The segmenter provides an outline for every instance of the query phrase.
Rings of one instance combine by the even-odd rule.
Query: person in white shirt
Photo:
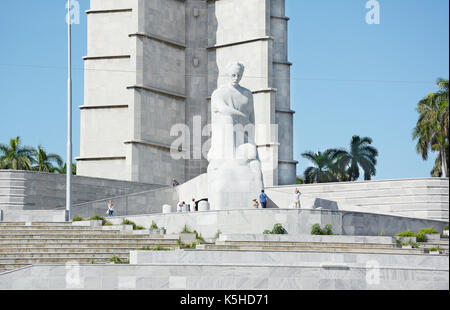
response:
[[[295,190],[294,197],[294,208],[299,209],[301,206],[300,201],[301,193],[298,188]]]
[[[195,198],[192,198],[192,201],[189,205],[189,210],[190,212],[194,212],[197,211],[196,206]]]

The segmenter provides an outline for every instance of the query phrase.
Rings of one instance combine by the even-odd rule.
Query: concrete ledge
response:
[[[445,271],[449,271],[449,257],[444,255],[440,256],[432,256],[425,254],[392,254],[370,253],[348,253],[314,252],[252,251],[233,251],[229,250],[223,251],[201,250],[203,251],[189,250],[177,250],[173,251],[130,251],[130,264],[135,265],[157,264],[178,265],[191,265],[196,266],[201,265],[254,266],[317,267],[343,265],[352,268],[365,268],[369,262],[376,261],[379,268],[394,268],[440,270]]]
[[[93,220],[89,221],[78,221],[72,222],[72,226],[87,227],[103,227],[103,221],[101,220]]]
[[[341,236],[343,235],[336,236],[314,235],[283,235],[261,234],[246,235],[244,234],[233,234],[227,235],[221,234],[218,241],[234,241],[257,242],[287,242],[310,243],[350,243],[373,244],[382,244],[391,245],[396,243],[394,237],[374,236]]]
[[[442,231],[447,222],[416,218],[349,211],[332,210],[294,209],[246,209],[244,210],[229,210],[164,214],[130,215],[110,219],[111,223],[120,224],[124,217],[141,226],[150,227],[153,221],[160,227],[167,227],[167,234],[179,234],[186,224],[192,230],[197,230],[205,238],[213,238],[219,229],[223,235],[244,234],[258,234],[262,235],[265,230],[273,228],[274,224],[279,223],[287,230],[289,235],[310,235],[312,226],[317,223],[323,226],[327,224],[332,225],[333,233],[350,236],[379,236],[382,231],[387,236],[393,236],[398,233],[408,230],[417,231],[421,228],[434,226],[437,231]]]
[[[335,263],[306,263],[302,266],[279,266],[272,264],[264,266],[259,266],[252,263],[240,266],[222,264],[198,264],[194,265],[187,263],[175,265],[167,264],[132,265],[115,265],[107,264],[103,265],[81,264],[41,264],[6,273],[0,274],[0,289],[5,290],[56,290],[72,289],[89,290],[116,290],[120,289],[159,290],[299,290],[400,290],[448,290],[449,286],[448,258],[429,255],[426,260],[440,266],[447,264],[445,268],[420,266],[408,267],[397,266],[391,267],[381,264],[374,269],[373,265],[367,264],[367,256],[362,267],[354,267],[352,263],[343,262]],[[372,256],[370,261],[382,260],[382,256]],[[72,281],[66,281],[69,275]],[[366,281],[369,277],[375,281]]]

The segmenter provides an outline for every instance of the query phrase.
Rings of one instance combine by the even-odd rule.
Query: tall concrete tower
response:
[[[293,159],[293,112],[290,107],[290,65],[287,50],[287,24],[289,19],[285,15],[285,0],[91,0],[91,7],[88,13],[88,54],[85,58],[85,102],[81,108],[81,147],[76,169],[80,175],[158,184],[169,184],[172,178],[184,182],[206,172],[208,163],[205,157],[209,140],[207,126],[210,122],[210,95],[225,80],[224,71],[228,62],[236,60],[242,63],[246,68],[241,85],[254,92],[258,150],[263,162],[263,177],[266,186],[294,184],[296,179],[296,163]],[[181,124],[186,125],[189,130],[180,147],[174,147],[173,142],[179,141]]]

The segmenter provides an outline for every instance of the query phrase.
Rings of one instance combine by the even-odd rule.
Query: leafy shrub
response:
[[[267,230],[266,230],[262,233],[265,234],[277,234],[279,235],[286,234],[288,233],[284,227],[279,223],[275,224],[272,230],[273,231]]]
[[[287,234],[287,233],[286,229],[280,224],[278,223],[274,225],[272,232],[272,234]]]
[[[445,230],[449,230],[449,224],[447,224],[444,229]]]
[[[146,227],[138,226],[134,222],[127,219],[124,219],[121,224],[124,225],[131,225],[133,226],[133,230],[144,230],[145,228]]]
[[[400,237],[416,237],[416,234],[412,232],[409,230],[407,230],[407,231],[396,234],[395,236]]]
[[[196,240],[200,243],[206,243],[206,242],[202,236],[202,235],[198,233],[195,231],[194,231],[196,234]]]
[[[146,251],[150,251],[152,249],[148,246],[144,246],[139,249],[138,250]]]
[[[104,222],[105,220],[105,218],[100,216],[96,213],[96,214],[88,219],[89,220],[91,221],[100,220]]]
[[[413,248],[419,248],[419,244],[415,242],[412,242],[414,241],[410,238],[408,242],[401,242],[401,245],[404,246],[410,245]],[[398,244],[400,241],[401,240],[397,240]]]
[[[118,256],[114,254],[108,261],[111,262],[118,264],[124,263],[123,262]]]
[[[84,221],[84,218],[77,216],[78,217],[74,217],[72,220],[72,222]]]
[[[429,252],[436,252],[434,251],[442,252],[442,248],[441,250],[440,245],[437,245],[437,247],[429,248]]]
[[[332,229],[332,225],[328,224],[324,226],[326,227],[322,230],[322,234],[325,235],[331,235],[333,234]]]
[[[215,239],[219,239],[220,235],[222,232],[219,230],[217,230],[215,237]]]
[[[322,235],[322,231],[320,225],[321,224],[314,224],[312,227],[311,234],[314,235]]]
[[[153,220],[152,223],[150,227],[150,229],[159,229],[157,225]]]
[[[197,245],[196,241],[191,244],[184,244],[181,239],[180,237],[177,241],[177,246],[181,248],[193,248],[195,249]]]
[[[431,234],[439,234],[439,232],[438,232],[433,228],[435,227],[432,227],[428,228],[423,228],[418,231],[418,233]]]
[[[432,227],[428,228],[423,228],[421,229],[416,233],[411,232],[410,230],[396,234],[395,236],[400,237],[416,237],[417,241],[420,242],[425,242],[427,241],[426,234],[440,234],[433,228],[435,227]]]
[[[110,221],[106,220],[103,222],[103,226],[113,226],[113,225]]]
[[[163,248],[159,243],[155,248],[151,249],[154,251],[169,251],[170,249]]]
[[[426,242],[427,240],[426,235],[425,237],[425,233],[421,232],[420,232],[416,234],[415,233],[416,239],[419,242]]]
[[[384,232],[382,232],[384,231],[380,232],[379,236],[386,236]]]
[[[182,247],[184,245],[180,237],[177,241],[176,245],[179,247]]]
[[[320,225],[321,224],[314,224],[312,227],[311,234],[314,235],[337,235],[332,233],[332,225],[328,224],[322,229]]]

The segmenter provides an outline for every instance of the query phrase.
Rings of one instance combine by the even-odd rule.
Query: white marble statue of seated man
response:
[[[250,208],[253,200],[263,188],[261,166],[258,156],[257,148],[254,142],[254,135],[255,121],[253,95],[251,91],[239,85],[244,72],[244,65],[234,62],[227,67],[227,74],[230,81],[212,93],[211,106],[211,122],[212,127],[211,148],[208,154],[209,165],[208,170],[208,192],[210,204],[213,210]]]

